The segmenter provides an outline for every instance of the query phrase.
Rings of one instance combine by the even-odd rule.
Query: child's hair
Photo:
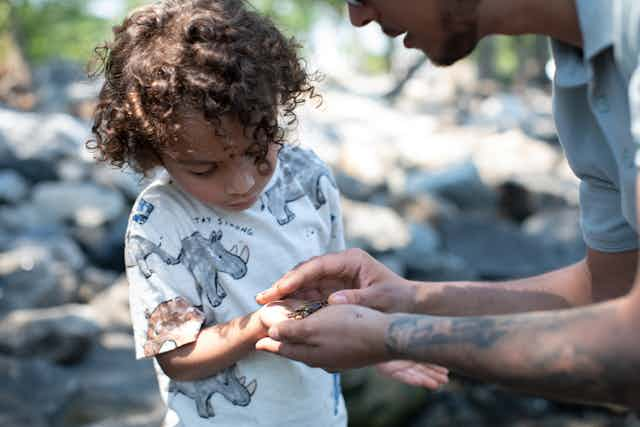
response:
[[[256,164],[264,162],[270,143],[283,144],[286,130],[278,123],[278,115],[283,114],[286,126],[293,125],[297,120],[294,110],[308,98],[316,97],[312,83],[318,75],[309,75],[297,51],[300,47],[293,38],[287,39],[269,19],[247,8],[244,0],[165,0],[133,10],[120,26],[114,27],[114,41],[96,48],[93,76],[104,74],[105,82],[100,93],[92,130],[95,138],[87,143],[87,147],[98,154],[98,159],[120,167],[127,165],[136,171],[145,173],[160,164],[158,153],[176,148],[179,141],[180,119],[191,112],[200,112],[215,129],[220,129],[221,118],[226,115],[237,117],[256,142]]]

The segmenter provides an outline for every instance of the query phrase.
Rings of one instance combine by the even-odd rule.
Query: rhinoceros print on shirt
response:
[[[326,177],[334,188],[336,185],[328,168],[312,153],[296,147],[284,147],[279,154],[282,173],[271,188],[265,192],[263,203],[281,226],[287,224],[295,218],[295,213],[291,211],[288,204],[305,196],[309,197],[316,210],[326,203],[327,199],[321,188],[320,182],[322,177]]]
[[[199,289],[204,289],[208,299],[213,307],[220,305],[226,294],[218,278],[218,273],[227,273],[237,280],[245,276],[249,257],[249,250],[247,246],[243,247],[239,254],[237,244],[231,250],[227,250],[221,243],[222,231],[213,231],[208,239],[197,231],[188,237],[181,240],[182,248],[177,257],[173,257],[164,250],[160,246],[140,236],[135,235],[128,237],[127,242],[126,263],[127,267],[137,266],[145,277],[149,278],[153,273],[149,267],[146,260],[151,254],[157,254],[167,265],[175,265],[181,263],[190,271]]]

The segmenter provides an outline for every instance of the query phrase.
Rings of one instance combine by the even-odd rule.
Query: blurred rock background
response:
[[[325,73],[322,104],[305,106],[291,140],[313,149],[333,167],[342,195],[348,246],[364,248],[404,277],[423,280],[505,279],[528,276],[573,263],[585,255],[578,224],[577,185],[558,144],[551,113],[549,78],[553,71],[544,38],[486,39],[473,57],[445,70],[432,67],[418,52],[409,52],[381,36],[375,27],[354,31],[346,25],[342,1],[284,0],[254,0],[254,4],[304,41],[310,68]],[[123,237],[131,204],[143,183],[138,176],[96,164],[83,146],[89,136],[91,113],[101,82],[86,80],[84,67],[95,44],[109,37],[109,27],[140,0],[0,0],[0,425],[34,427],[158,427],[164,414],[150,361],[135,362],[123,262]],[[562,404],[520,395],[453,375],[451,383],[435,393],[391,382],[368,368],[344,373],[343,384],[352,426],[627,426],[640,426],[636,418],[612,409]]]

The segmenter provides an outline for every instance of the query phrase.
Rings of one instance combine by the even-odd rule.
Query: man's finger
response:
[[[311,330],[308,324],[309,320],[302,319],[304,320],[290,320],[284,321],[270,327],[268,331],[270,338],[283,342],[294,343],[307,343],[308,340],[311,334]]]
[[[355,267],[350,264],[359,262],[351,255],[353,252],[347,251],[340,253],[334,253],[314,258],[298,266],[286,274],[269,288],[256,296],[256,301],[261,304],[265,304],[269,302],[281,299],[305,286],[316,286],[322,279],[329,278],[342,278],[348,276],[348,273]]]
[[[306,345],[281,342],[268,338],[263,338],[258,341],[255,346],[256,350],[269,352],[280,355],[280,356],[306,363],[312,366],[317,366],[317,365],[313,357],[317,355],[314,347]]]

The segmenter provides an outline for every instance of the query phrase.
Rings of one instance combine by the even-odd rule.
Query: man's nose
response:
[[[351,24],[356,27],[361,27],[365,26],[376,19],[376,11],[370,7],[366,6],[353,6],[349,5],[348,10]]]
[[[237,196],[241,196],[246,194],[250,192],[253,188],[256,183],[253,171],[244,168],[232,172],[230,177],[225,187],[225,190],[228,195]]]

